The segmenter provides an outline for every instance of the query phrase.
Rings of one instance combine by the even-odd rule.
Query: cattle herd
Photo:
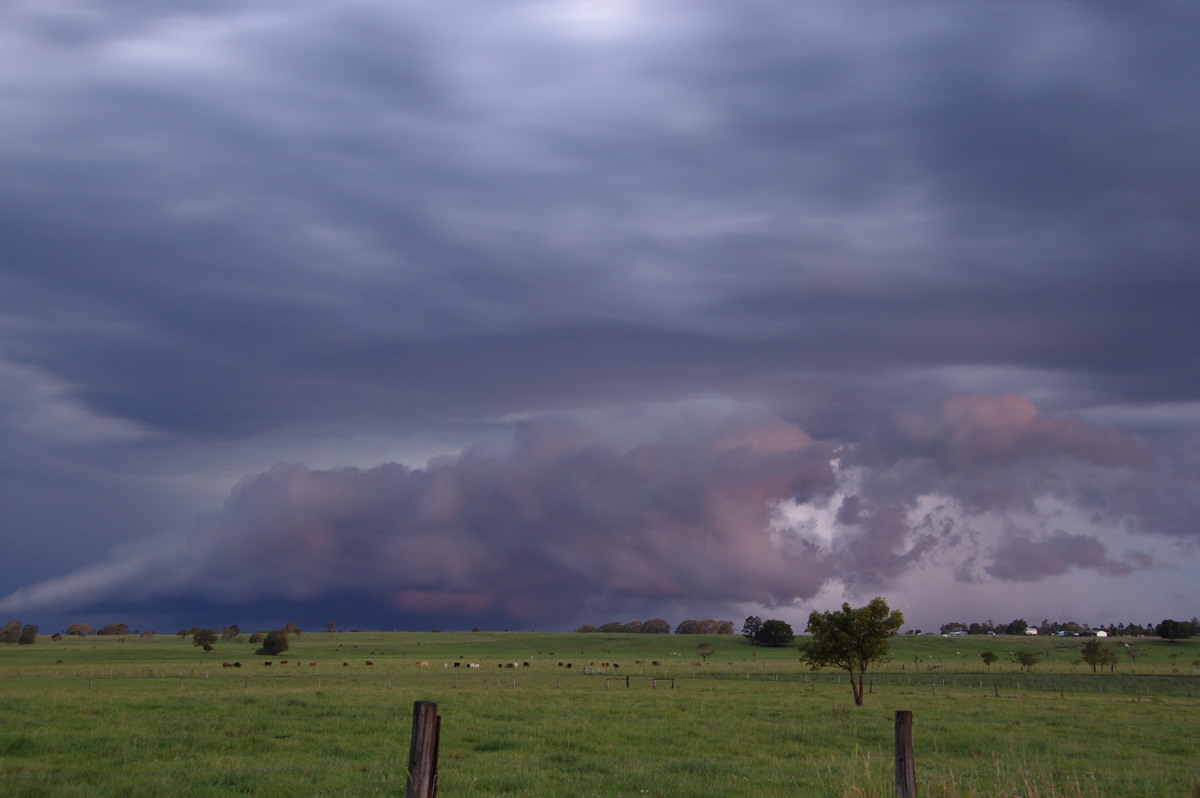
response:
[[[516,669],[522,667],[529,668],[532,662],[526,661],[509,661],[497,663],[497,667],[503,669]],[[476,669],[481,667],[481,663],[455,661],[451,663],[443,663],[442,668],[461,668],[464,664],[468,668]],[[620,669],[619,663],[603,661],[599,663],[598,667],[605,670],[610,669]],[[223,668],[240,668],[244,665],[239,661],[221,663]],[[570,669],[574,666],[572,662],[558,661],[557,666],[561,668]],[[430,662],[426,660],[420,660],[415,663],[420,668],[430,667]],[[654,667],[662,666],[662,662],[658,660],[651,660],[650,665]],[[362,660],[365,666],[375,666],[374,660]],[[287,665],[292,661],[285,659],[277,661],[279,665]],[[318,665],[318,661],[309,661],[307,665],[314,668]],[[593,661],[587,664],[589,669],[597,667],[597,663]],[[273,666],[274,661],[263,661],[263,666]],[[350,667],[352,663],[348,661],[342,661],[342,667]],[[644,660],[635,660],[634,665],[645,665]],[[298,666],[306,664],[300,660],[295,660],[294,664]]]

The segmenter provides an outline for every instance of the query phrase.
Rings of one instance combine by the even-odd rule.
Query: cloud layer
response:
[[[789,606],[809,602],[833,581],[881,591],[927,560],[957,561],[963,582],[987,578],[1017,583],[1034,582],[1079,568],[1119,577],[1154,564],[1145,551],[1112,552],[1102,538],[1130,519],[1090,506],[1086,532],[1069,533],[1045,524],[1027,508],[1052,499],[1072,511],[1069,489],[1082,479],[1076,468],[1114,470],[1145,465],[1145,446],[1137,439],[1080,422],[1046,417],[1022,396],[950,396],[929,413],[898,412],[892,439],[910,445],[893,453],[891,466],[851,465],[865,445],[817,443],[792,424],[745,408],[694,406],[682,414],[647,407],[641,416],[554,417],[521,423],[508,446],[479,447],[415,470],[399,464],[329,470],[282,464],[240,483],[220,510],[203,514],[186,537],[151,540],[108,561],[18,592],[0,602],[0,611],[16,613],[178,597],[232,607],[282,599],[319,604],[325,599],[359,593],[372,618],[436,618],[463,625],[546,626],[563,625],[586,614],[682,607]],[[942,468],[946,454],[969,463],[975,479],[995,483],[986,503]],[[1004,472],[1018,465],[1038,469],[1045,479],[1036,484],[1009,479]]]
[[[832,599],[889,585],[932,613],[946,601],[910,596],[935,583],[962,607],[1077,594],[1061,611],[1082,614],[1118,593],[1153,614],[1195,599],[1182,574],[1200,563],[1195,530],[1200,441],[1198,166],[1200,11],[1184,4],[1129,11],[1117,4],[1058,2],[957,6],[865,0],[819,9],[762,0],[739,4],[610,0],[453,0],[423,9],[381,1],[111,2],[13,0],[0,36],[0,490],[9,556],[23,565],[0,575],[1,607],[97,607],[121,584],[144,586],[146,596],[197,595],[282,611],[325,590],[385,596],[398,613],[492,601],[496,618],[538,618],[518,601],[582,612],[714,602],[711,612]],[[405,576],[408,561],[445,560],[453,591],[376,573],[371,556]],[[288,565],[257,588],[248,563],[257,552]],[[719,438],[727,428],[759,436],[740,461]],[[695,550],[657,571],[639,561],[685,545]],[[439,526],[425,519],[426,505],[458,497]],[[365,512],[362,531],[336,513],[337,500]],[[1047,586],[1004,597],[995,586]],[[220,555],[240,563],[220,577]]]

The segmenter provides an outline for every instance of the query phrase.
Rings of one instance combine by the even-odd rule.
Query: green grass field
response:
[[[917,783],[921,796],[1196,796],[1200,785],[1200,642],[1147,641],[1135,664],[1123,654],[1115,673],[1094,673],[1079,660],[1080,638],[899,637],[888,660],[871,672],[867,706],[856,709],[844,674],[803,668],[794,649],[751,648],[739,637],[485,633],[309,633],[293,638],[291,649],[265,666],[250,643],[222,642],[208,655],[176,636],[73,639],[0,646],[0,794],[7,796],[403,795],[413,701],[436,701],[442,718],[440,796],[890,796],[894,711],[913,710]],[[1010,652],[1030,647],[1048,658],[1026,674],[1010,661]],[[989,672],[978,655],[989,648],[1002,658]],[[695,647],[703,641],[715,649],[703,665]]]

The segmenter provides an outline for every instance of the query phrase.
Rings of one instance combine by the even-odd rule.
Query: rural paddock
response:
[[[920,795],[1158,796],[1191,794],[1197,785],[1196,711],[1200,708],[1200,677],[1180,665],[1200,656],[1200,646],[1158,647],[1134,670],[1123,663],[1114,674],[1092,674],[1072,663],[1065,648],[1032,673],[981,668],[972,641],[921,641],[922,649],[900,639],[893,659],[875,673],[866,707],[855,708],[845,679],[833,671],[811,673],[788,650],[752,650],[739,639],[704,637],[718,648],[705,665],[683,655],[697,644],[681,636],[464,634],[307,634],[267,668],[247,644],[220,644],[211,656],[176,638],[64,641],[0,648],[0,771],[7,795],[403,794],[414,700],[435,701],[441,714],[440,796],[566,796],[891,795],[895,711],[912,709],[915,771]]]

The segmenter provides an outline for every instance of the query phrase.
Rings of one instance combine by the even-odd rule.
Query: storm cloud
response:
[[[266,600],[320,601],[359,593],[372,615],[523,626],[566,623],[586,612],[652,611],[665,606],[788,606],[811,600],[833,581],[881,588],[930,557],[968,558],[982,562],[982,573],[1001,580],[1035,582],[1076,567],[1119,576],[1153,564],[1144,552],[1114,562],[1096,536],[1003,527],[997,535],[965,536],[959,530],[986,517],[984,510],[939,507],[940,523],[914,514],[930,495],[951,502],[956,487],[934,468],[917,480],[909,472],[844,466],[855,444],[814,441],[799,428],[752,408],[699,404],[677,408],[644,408],[638,413],[557,416],[519,423],[508,443],[479,446],[415,469],[394,463],[370,468],[311,469],[301,465],[279,465],[239,483],[220,510],[204,513],[185,537],[151,539],[96,566],[19,591],[0,602],[0,611],[18,612],[104,605],[119,600],[191,597],[205,604],[238,606]],[[1004,462],[1051,457],[1062,463],[1088,460],[1090,440],[1111,442],[1113,431],[1044,417],[1022,397],[951,396],[942,404],[962,452],[974,448],[973,462],[984,462],[1000,440],[1020,439],[1031,423],[1070,434],[1048,434],[1024,456],[1004,446]],[[964,403],[999,410],[1016,406],[1034,413],[958,412]],[[904,459],[931,460],[923,434]],[[1010,506],[1026,506],[1044,497],[1036,493],[1011,497]],[[913,414],[899,413],[896,422],[904,430],[913,427]],[[1142,448],[1125,441],[1141,461]]]
[[[0,571],[0,606],[14,612],[145,613],[202,600],[272,619],[322,599],[379,625],[474,617],[552,625],[624,610],[711,616],[767,608],[801,617],[808,605],[884,592],[929,627],[947,602],[997,615],[1075,594],[1059,611],[1190,615],[1200,506],[1199,176],[1200,11],[1182,4],[1132,10],[1113,3],[897,4],[868,0],[818,9],[767,0],[738,4],[617,0],[453,0],[423,9],[381,2],[42,2],[7,2],[0,52],[0,484],[7,559],[23,566]]]

